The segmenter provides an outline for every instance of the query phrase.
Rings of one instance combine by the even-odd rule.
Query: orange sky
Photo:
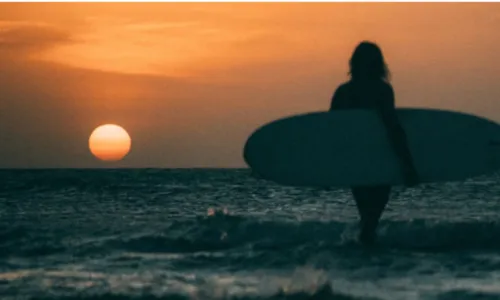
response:
[[[500,65],[499,54],[500,4],[496,3],[150,3],[15,3],[0,3],[0,167],[90,167],[113,166],[136,167],[244,167],[241,152],[245,140],[254,129],[264,123],[290,114],[327,109],[333,89],[346,79],[347,61],[357,43],[365,39],[377,42],[382,48],[392,73],[397,105],[404,106],[452,109],[480,115],[500,121]],[[110,166],[93,158],[87,148],[88,137],[94,128],[103,123],[115,123],[124,126],[132,137],[133,147],[126,159]]]

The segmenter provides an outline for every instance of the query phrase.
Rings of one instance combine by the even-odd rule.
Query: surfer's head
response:
[[[389,80],[389,71],[385,62],[381,49],[374,43],[366,41],[362,41],[356,48],[353,53],[349,63],[350,65],[350,69],[349,74],[354,81],[358,79],[363,80]]]

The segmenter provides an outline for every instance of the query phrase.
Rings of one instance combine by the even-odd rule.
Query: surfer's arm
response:
[[[394,94],[392,88],[390,88],[387,97],[384,97],[384,101],[383,101],[379,111],[382,120],[387,130],[389,138],[393,147],[401,162],[405,172],[406,179],[410,181],[415,181],[417,176],[416,170],[408,143],[406,134],[398,118],[395,107]]]

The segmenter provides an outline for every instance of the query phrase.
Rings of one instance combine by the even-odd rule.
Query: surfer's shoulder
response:
[[[339,98],[343,98],[345,95],[348,88],[348,82],[343,82],[345,83],[340,84],[336,89],[333,97],[338,99]]]
[[[350,82],[348,81],[346,82],[344,82],[339,85],[337,89],[338,91],[342,91],[348,89],[350,84]]]
[[[343,94],[349,90],[350,90],[351,86],[351,85],[350,81],[346,81],[348,82],[345,82],[339,85],[337,89],[337,93]]]
[[[389,92],[393,92],[393,88],[391,84],[389,82],[385,81],[381,81],[381,85],[384,90]]]

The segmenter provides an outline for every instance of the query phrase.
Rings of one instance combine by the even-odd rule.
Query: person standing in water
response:
[[[378,112],[385,126],[394,149],[400,160],[406,184],[410,186],[416,185],[419,181],[417,172],[415,168],[407,142],[406,135],[397,118],[393,88],[389,82],[389,71],[387,67],[381,50],[375,43],[364,41],[357,46],[350,60],[350,80],[337,88],[332,98],[330,110],[347,109],[370,109]],[[360,216],[361,229],[359,239],[363,244],[374,244],[378,222],[390,198],[391,186],[360,186],[350,187]]]

